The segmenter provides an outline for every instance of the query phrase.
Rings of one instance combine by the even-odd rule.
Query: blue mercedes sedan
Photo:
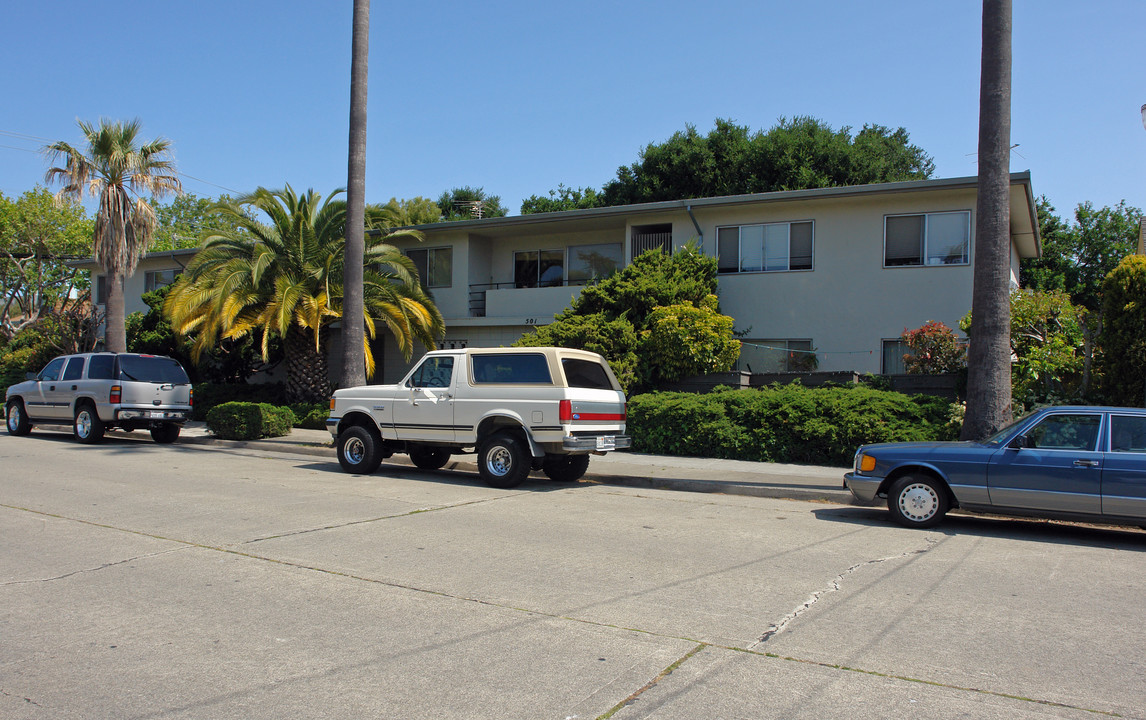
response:
[[[855,455],[853,471],[845,474],[844,485],[863,503],[885,497],[892,519],[908,527],[930,527],[940,522],[948,510],[955,508],[1000,514],[1034,516],[1106,523],[1146,525],[1146,410],[1136,408],[1059,406],[1040,409],[1015,422],[983,442],[903,442],[860,446]]]

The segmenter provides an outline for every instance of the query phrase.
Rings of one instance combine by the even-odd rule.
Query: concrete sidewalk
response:
[[[843,476],[847,468],[767,463],[721,459],[676,457],[617,451],[592,458],[583,482],[701,492],[852,503],[852,496],[843,486]],[[249,441],[231,441],[219,439],[209,432],[203,422],[190,422],[184,428],[178,443],[253,449],[324,457],[336,462],[331,435],[324,430],[293,429],[287,436]],[[445,469],[478,473],[474,455],[459,455]],[[412,467],[406,455],[394,455],[384,463]]]

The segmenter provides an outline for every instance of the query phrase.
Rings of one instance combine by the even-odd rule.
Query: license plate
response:
[[[151,411],[148,416],[153,419],[163,419],[166,414],[162,411]]]
[[[596,449],[602,451],[611,450],[615,450],[615,436],[598,436],[596,439]]]

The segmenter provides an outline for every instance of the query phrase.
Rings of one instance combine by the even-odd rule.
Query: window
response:
[[[90,360],[88,366],[88,379],[102,379],[109,380],[114,378],[114,368],[115,356],[111,354],[104,354],[102,355],[93,355]]]
[[[55,381],[59,380],[62,371],[65,363],[66,358],[55,358],[40,372],[39,379],[42,381]]]
[[[96,287],[95,291],[96,299],[96,304],[102,305],[106,305],[107,301],[107,285],[106,276],[102,275],[96,276]]]
[[[472,366],[475,384],[552,384],[548,361],[544,355],[536,353],[517,353],[515,354],[485,354],[472,356]]]
[[[417,270],[422,283],[427,288],[452,287],[452,247],[440,248],[418,249],[408,250],[406,254],[413,262]]]
[[[743,341],[740,357],[737,364],[739,369],[755,373],[797,372],[815,370],[817,363],[812,340],[772,339]]]
[[[149,271],[145,273],[145,292],[151,292],[168,285],[172,284],[180,272],[176,269],[167,269],[165,270]]]
[[[906,372],[904,360],[904,356],[908,351],[906,343],[900,339],[882,340],[882,351],[881,374],[903,374]]]
[[[119,354],[119,380],[146,382],[158,384],[190,384],[188,377],[178,362],[168,357],[146,355]]]
[[[718,228],[718,270],[722,273],[802,270],[811,270],[813,266],[813,224],[810,220],[805,222],[778,223],[725,227]]]
[[[620,243],[575,246],[568,248],[569,259],[568,280],[570,284],[584,284],[608,276],[622,265],[623,249]]]
[[[409,387],[447,388],[451,385],[454,363],[454,356],[437,356],[426,358],[412,374],[406,384]]]
[[[1110,451],[1115,452],[1123,452],[1146,453],[1146,416],[1134,416],[1112,415],[1111,420],[1111,444]]]
[[[650,250],[659,249],[666,255],[672,255],[672,223],[667,224],[633,226],[631,236],[631,258],[635,259],[642,254]]]
[[[603,366],[599,362],[572,358],[562,358],[562,365],[566,378],[569,387],[608,390],[614,390],[609,377]]]
[[[943,265],[965,265],[969,263],[970,232],[970,211],[885,216],[885,230],[884,265],[888,267],[899,266]]]
[[[65,381],[70,380],[77,380],[82,378],[83,373],[84,361],[84,357],[74,357],[69,360],[63,375],[61,379]]]
[[[1084,451],[1094,451],[1102,416],[1095,414],[1055,414],[1047,417],[1025,434],[1032,443],[1031,447],[1042,449]]]
[[[542,250],[536,251],[516,252],[514,256],[515,286],[521,288],[560,286],[564,284],[564,250]]]

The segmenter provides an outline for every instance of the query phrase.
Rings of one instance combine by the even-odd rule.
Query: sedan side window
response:
[[[1026,434],[1031,447],[1042,449],[1061,450],[1091,451],[1095,450],[1100,424],[1101,416],[1096,414],[1055,414],[1046,418],[1028,432]]]
[[[1146,453],[1146,417],[1112,415],[1111,420],[1111,443],[1110,452],[1125,452]]]

